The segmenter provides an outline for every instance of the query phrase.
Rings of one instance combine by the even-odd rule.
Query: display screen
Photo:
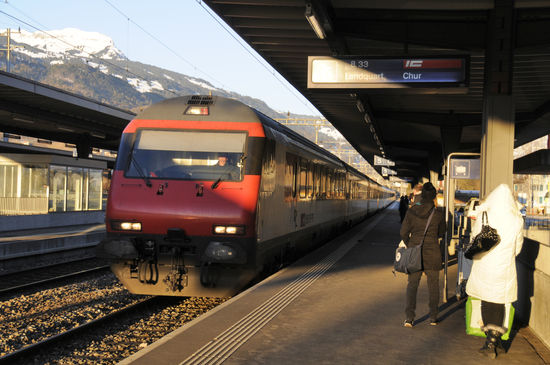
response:
[[[437,58],[385,58],[351,57],[343,57],[309,56],[308,61],[308,88],[365,88],[410,87],[421,86],[428,87],[432,85],[451,87],[455,86],[466,87],[468,82],[468,61],[467,57]]]

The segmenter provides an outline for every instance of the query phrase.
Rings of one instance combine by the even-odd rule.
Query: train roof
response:
[[[299,134],[262,113],[237,100],[220,96],[208,95],[187,95],[163,100],[148,107],[138,114],[134,119],[150,119],[173,120],[181,120],[187,107],[192,105],[199,106],[209,106],[209,112],[208,119],[216,121],[261,123],[318,152],[329,158],[339,162],[348,171],[366,178],[379,185],[377,182],[346,163],[333,154],[326,150]],[[205,120],[205,116],[195,115],[185,115],[185,120]]]
[[[200,121],[205,120],[205,116],[201,115],[184,115],[184,113],[189,106],[209,106],[209,111],[208,120],[217,121],[258,123],[260,121],[253,109],[237,100],[219,96],[201,95],[191,95],[167,99],[163,100],[148,107],[138,114],[134,119],[180,120],[185,116],[185,120],[195,120]]]

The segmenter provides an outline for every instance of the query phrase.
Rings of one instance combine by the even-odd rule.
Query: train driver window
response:
[[[131,155],[131,160],[126,171],[126,177],[185,179],[202,180],[238,181],[242,179],[244,168],[245,145],[247,134],[243,132],[196,131],[174,130],[154,130],[144,129],[138,131]]]

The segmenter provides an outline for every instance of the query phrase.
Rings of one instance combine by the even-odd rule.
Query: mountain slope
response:
[[[206,80],[130,60],[117,48],[109,37],[95,32],[86,32],[72,28],[67,29],[33,33],[24,31],[12,34],[12,44],[20,46],[11,52],[15,59],[11,65],[11,72],[20,76],[40,82],[114,106],[136,112],[142,108],[163,99],[180,95],[195,94],[213,94],[237,99],[273,118],[284,118],[288,116],[275,111],[262,100],[215,87]],[[343,137],[332,128],[319,130],[323,141],[344,141]],[[311,127],[299,127],[299,132],[311,140],[315,140],[315,129]],[[0,67],[5,68],[5,52],[0,50]],[[290,114],[290,118],[315,118],[310,116]],[[4,36],[0,43],[6,45]]]

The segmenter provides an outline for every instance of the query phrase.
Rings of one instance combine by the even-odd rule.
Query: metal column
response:
[[[480,198],[484,197],[498,185],[504,183],[508,184],[512,189],[515,110],[512,91],[513,45],[515,32],[514,23],[514,0],[495,0],[495,8],[490,12],[487,34],[485,73],[485,87],[481,150],[481,183]]]

